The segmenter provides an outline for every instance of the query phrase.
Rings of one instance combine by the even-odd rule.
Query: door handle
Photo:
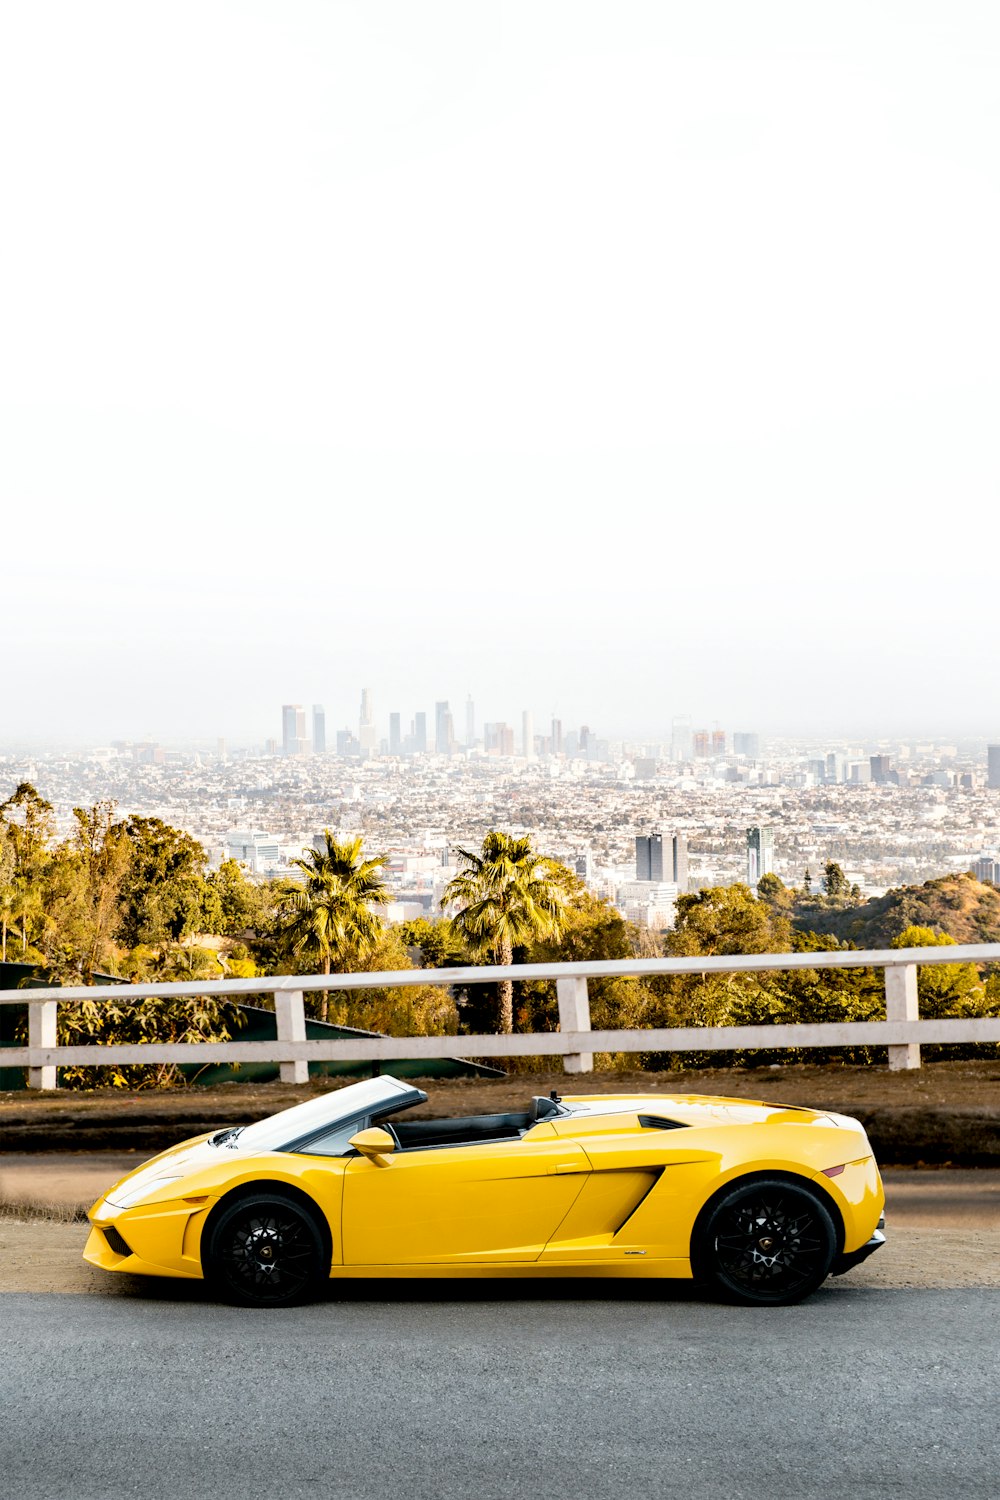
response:
[[[555,1174],[579,1173],[587,1170],[586,1166],[578,1161],[555,1163],[550,1169],[550,1173]]]

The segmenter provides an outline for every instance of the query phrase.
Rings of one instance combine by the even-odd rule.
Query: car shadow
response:
[[[708,1301],[709,1295],[690,1281],[653,1278],[540,1278],[536,1280],[498,1277],[489,1279],[443,1278],[383,1278],[332,1280],[313,1305],[416,1304],[435,1305],[536,1302],[576,1302],[583,1301],[628,1303]],[[104,1291],[132,1302],[226,1305],[203,1281],[121,1275]]]

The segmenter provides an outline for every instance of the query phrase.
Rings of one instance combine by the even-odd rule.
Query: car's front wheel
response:
[[[259,1193],[238,1198],[230,1205],[222,1204],[217,1216],[209,1226],[202,1261],[205,1278],[219,1295],[244,1305],[287,1306],[304,1302],[317,1294],[329,1269],[329,1257],[324,1271],[324,1249],[322,1233],[311,1212],[279,1194]]]
[[[694,1275],[729,1300],[752,1305],[778,1305],[796,1302],[816,1290],[827,1277],[837,1251],[837,1232],[830,1212],[813,1191],[778,1177],[757,1179],[735,1185],[716,1202],[696,1233],[692,1253]]]

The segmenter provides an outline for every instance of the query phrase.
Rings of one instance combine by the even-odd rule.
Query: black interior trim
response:
[[[400,1121],[394,1127],[403,1150],[478,1144],[506,1140],[518,1140],[523,1132],[536,1123],[532,1111],[524,1111],[451,1119]]]

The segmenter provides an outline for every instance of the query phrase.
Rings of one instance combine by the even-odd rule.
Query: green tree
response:
[[[918,992],[920,1013],[925,1019],[982,1015],[989,1008],[986,994],[975,965],[955,963],[949,964],[921,965],[918,970]],[[891,941],[892,949],[955,946],[955,940],[948,934],[923,926],[911,925]]]
[[[248,880],[241,865],[235,859],[225,859],[218,870],[209,874],[205,881],[202,916],[203,930],[220,936],[241,937],[248,932],[261,930],[266,920],[265,900],[261,887]]]
[[[51,804],[42,797],[31,783],[22,781],[10,797],[0,804],[0,833],[9,843],[14,855],[14,876],[29,883],[38,877],[44,865],[55,831],[54,812]]]
[[[363,859],[361,838],[341,843],[326,829],[323,850],[307,849],[302,858],[291,861],[306,875],[304,886],[289,890],[285,899],[281,935],[285,952],[316,965],[325,976],[331,973],[334,962],[339,972],[348,972],[373,950],[384,927],[381,919],[372,907],[387,904],[391,897],[380,873],[388,858],[384,855]],[[320,999],[320,1020],[328,1019],[329,995],[323,990]]]
[[[464,866],[447,886],[442,904],[457,903],[458,909],[452,921],[473,954],[505,966],[512,964],[515,949],[541,938],[559,934],[565,911],[565,879],[557,862],[535,853],[528,837],[516,838],[498,830],[487,833],[479,853],[461,848],[457,851]],[[498,983],[499,1031],[509,1034],[513,1029],[513,983],[508,978]]]
[[[735,883],[731,886],[711,888],[678,897],[675,929],[666,936],[667,953],[675,956],[730,955],[789,951],[791,938],[790,923],[783,912],[775,912],[766,901],[756,899],[747,884]]]
[[[207,858],[202,845],[190,835],[155,818],[132,816],[119,827],[131,850],[128,866],[121,884],[122,910],[119,931],[120,940],[130,948],[142,943],[156,945],[180,941],[196,930],[202,912]]]
[[[73,813],[76,825],[73,843],[79,855],[84,881],[82,896],[86,906],[85,924],[90,930],[86,950],[80,957],[84,978],[113,959],[112,938],[119,924],[121,886],[128,870],[132,854],[130,846],[114,816],[116,806],[113,801],[103,799],[88,809],[74,808]]]
[[[827,897],[832,900],[846,900],[850,895],[850,885],[841,866],[836,861],[829,861],[824,866],[824,886]]]
[[[468,963],[469,955],[459,935],[450,921],[444,919],[435,921],[425,917],[407,919],[399,925],[398,931],[405,948],[419,950],[420,966],[426,968],[454,967]]]
[[[748,885],[737,883],[726,887],[707,888],[678,898],[675,928],[665,937],[667,955],[680,957],[723,956],[788,952],[792,944],[789,918],[754,896]],[[669,976],[648,982],[660,999],[659,1025],[715,1026],[746,1023],[748,1016],[763,1023],[770,1019],[776,1004],[766,975],[753,973],[704,974]]]

